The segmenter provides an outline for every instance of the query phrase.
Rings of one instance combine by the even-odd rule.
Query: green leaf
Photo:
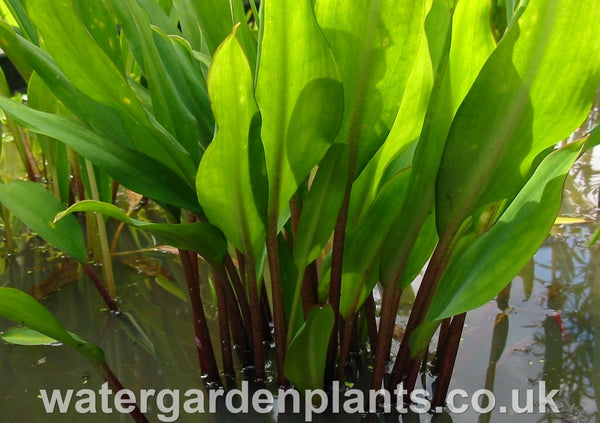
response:
[[[104,354],[100,348],[66,331],[49,310],[30,296],[19,290],[12,288],[4,287],[0,287],[0,316],[21,325],[24,325],[37,332],[73,348],[81,353],[94,363],[98,364],[104,361]]]
[[[0,338],[5,342],[16,345],[30,346],[49,345],[55,345],[59,344],[56,340],[27,327],[13,327],[0,334]]]
[[[63,212],[56,214],[55,220],[59,222],[72,213],[79,211],[85,211],[96,212],[116,219],[136,228],[145,230],[155,235],[166,243],[180,249],[197,252],[215,267],[220,267],[227,252],[226,242],[221,231],[212,224],[203,222],[187,224],[166,224],[150,223],[131,218],[115,205],[91,200],[85,200],[76,203]]]
[[[119,31],[115,17],[106,6],[105,2],[101,1],[73,0],[73,4],[79,17],[82,21],[90,34],[98,45],[111,60],[112,62],[122,75],[125,75],[125,71],[119,38]]]
[[[269,187],[269,221],[275,221],[299,186],[324,155],[336,136],[341,120],[343,96],[339,73],[332,53],[315,19],[310,0],[287,2],[283,0],[273,0],[262,4],[264,17],[261,28],[260,51],[256,89],[256,98],[262,117],[262,139],[264,146]]]
[[[440,320],[475,308],[489,301],[517,275],[537,250],[548,234],[558,213],[561,201],[564,180],[581,149],[581,142],[569,145],[552,153],[544,159],[534,174],[496,223],[489,231],[454,253],[436,291],[427,320]]]
[[[127,1],[127,11],[135,28],[126,27],[127,31],[134,31],[139,35],[141,52],[143,57],[144,73],[148,82],[149,91],[152,102],[152,108],[158,122],[170,133],[174,136],[190,155],[194,162],[198,164],[200,157],[199,145],[197,141],[198,135],[198,123],[188,108],[182,93],[187,93],[188,88],[181,71],[180,58],[171,41],[165,32],[159,28],[151,26],[149,18],[136,0]]]
[[[162,275],[157,275],[155,278],[156,283],[162,288],[173,295],[177,297],[185,302],[188,300],[186,296],[182,290],[172,281],[166,277]]]
[[[403,268],[425,221],[432,213],[436,179],[445,143],[454,115],[486,60],[493,51],[495,46],[489,27],[489,2],[482,0],[457,3],[454,10],[448,9],[449,5],[445,0],[435,1],[426,26],[428,40],[435,50],[432,54],[433,66],[435,70],[434,84],[423,126],[414,155],[413,162],[414,167],[402,211],[388,238],[387,245],[383,252],[382,267],[382,279],[385,284],[402,277]]]
[[[27,39],[36,44],[39,44],[38,34],[36,29],[26,12],[25,4],[25,0],[7,0],[3,2],[9,9],[13,18],[15,19],[20,29],[24,34]]]
[[[334,319],[333,309],[328,305],[324,307],[315,307],[310,310],[307,320],[301,328],[294,338],[287,351],[284,371],[287,378],[295,384],[296,388],[302,392],[303,390],[322,388],[323,386],[327,350],[329,342],[329,338],[333,327]]]
[[[395,175],[384,185],[371,205],[365,212],[361,220],[347,233],[344,251],[342,289],[340,307],[340,312],[346,319],[355,312],[360,302],[360,298],[365,286],[373,286],[377,280],[377,267],[379,263],[382,249],[392,226],[397,215],[391,211],[398,210],[403,201],[410,177],[410,167]]]
[[[0,97],[0,107],[28,130],[54,138],[68,145],[81,155],[87,158],[98,167],[104,170],[120,183],[134,191],[160,201],[193,211],[200,211],[194,191],[176,174],[159,162],[141,153],[110,142],[102,138],[84,126],[70,119],[34,110],[9,99]]]
[[[27,181],[13,181],[4,185],[0,185],[0,202],[6,207],[31,229],[48,242],[60,250],[82,262],[87,262],[87,255],[82,232],[78,222],[71,216],[67,219],[58,223],[53,223],[55,215],[64,210],[64,206],[47,190],[40,184]]]
[[[311,262],[316,259],[327,243],[335,226],[343,202],[348,174],[348,147],[344,144],[335,143],[329,150],[321,162],[310,189],[304,198],[301,216],[298,225],[297,235],[294,241],[294,261],[299,271],[303,269]]]
[[[208,219],[219,227],[236,248],[255,260],[262,259],[262,251],[264,250],[267,189],[264,165],[264,156],[260,139],[260,118],[253,91],[253,80],[249,64],[236,36],[237,30],[219,47],[214,56],[208,79],[208,88],[217,125],[216,136],[206,151],[199,166],[196,183],[198,198]]]
[[[25,81],[28,81],[33,71],[31,65],[23,51],[19,39],[14,30],[9,24],[4,21],[0,21],[0,47],[3,51],[10,59],[17,69]]]
[[[104,104],[116,110],[128,123],[127,127],[132,133],[131,140],[138,150],[164,164],[181,176],[193,186],[196,167],[190,157],[176,140],[149,115],[124,76],[92,37],[80,18],[71,1],[61,0],[50,2],[39,0],[32,0],[27,3],[29,16],[38,28],[44,40],[44,44],[57,64],[74,86],[98,103]]]
[[[600,34],[593,29],[600,18],[600,3],[586,5],[565,0],[540,0],[529,4],[521,17],[510,29],[485,65],[457,114],[448,137],[438,175],[436,190],[436,210],[440,234],[450,228],[457,229],[473,211],[495,201],[514,197],[534,169],[539,154],[570,134],[586,117],[593,100],[595,90],[600,83]],[[574,27],[582,28],[586,32],[573,31]]]
[[[350,150],[350,169],[356,175],[361,171],[386,138],[393,124],[404,95],[408,79],[414,66],[418,63],[416,59],[421,43],[425,41],[422,29],[427,8],[426,1],[380,0],[361,0],[355,1],[341,0],[319,1],[315,1],[315,12],[325,35],[331,46],[338,64],[344,88],[344,111],[343,122],[337,138],[338,142],[348,143]]]

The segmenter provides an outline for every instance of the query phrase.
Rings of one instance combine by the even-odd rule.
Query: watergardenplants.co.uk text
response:
[[[144,414],[150,409],[157,409],[157,418],[162,422],[176,422],[182,413],[191,414],[217,413],[219,401],[224,401],[225,409],[231,413],[270,413],[275,409],[280,413],[304,413],[305,421],[310,422],[314,415],[326,412],[351,414],[371,412],[426,413],[440,413],[446,410],[459,415],[471,410],[480,413],[489,413],[497,408],[500,413],[527,414],[551,412],[558,413],[559,409],[554,400],[559,391],[555,389],[547,391],[545,382],[541,381],[536,389],[519,390],[513,389],[511,393],[511,404],[498,406],[493,392],[482,388],[470,394],[461,389],[450,390],[446,398],[446,407],[432,407],[430,392],[422,389],[413,390],[408,396],[412,404],[403,404],[408,392],[400,384],[393,394],[386,390],[371,390],[366,393],[358,389],[348,389],[341,392],[338,381],[333,383],[331,397],[322,389],[306,390],[302,396],[299,391],[279,389],[277,395],[266,389],[259,389],[251,392],[247,381],[241,381],[241,387],[226,391],[222,389],[204,391],[200,389],[190,389],[182,392],[177,389],[141,389],[137,394],[125,388],[114,393],[105,382],[97,392],[91,389],[46,390],[41,388],[39,395],[46,413],[111,414],[133,412],[136,403]]]

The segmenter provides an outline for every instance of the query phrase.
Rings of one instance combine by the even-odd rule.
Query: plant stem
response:
[[[2,203],[0,206],[2,210],[2,215],[4,226],[4,236],[6,244],[7,256],[14,254],[15,249],[14,248],[14,243],[12,231],[10,221],[10,215],[8,209]]]
[[[381,388],[386,365],[388,361],[391,348],[392,338],[395,325],[395,320],[402,290],[397,284],[392,283],[384,290],[379,328],[377,340],[372,378],[371,389],[378,390]]]
[[[35,182],[39,182],[41,179],[41,172],[34,158],[29,145],[27,141],[27,137],[21,128],[12,121],[12,119],[8,118],[7,123],[12,134],[16,147],[29,180]]]
[[[348,357],[350,352],[351,346],[353,329],[355,324],[355,318],[354,316],[344,323],[344,328],[343,333],[341,338],[342,344],[341,342],[340,356],[338,366],[338,379],[341,385],[345,382],[345,371],[349,361]]]
[[[248,342],[253,339],[251,324],[252,319],[247,294],[239,275],[230,256],[226,254],[225,263],[225,267],[233,286],[233,288],[236,294],[237,300],[244,323],[244,330],[245,328]],[[244,265],[240,268],[245,272],[245,258],[243,261]],[[244,281],[246,281],[245,273],[241,273],[244,277]]]
[[[258,292],[257,280],[254,259],[253,257],[247,257],[246,265],[248,286],[249,290],[251,307],[250,308],[251,317],[252,339],[255,371],[257,381],[261,383],[266,382],[266,378],[264,356],[263,335],[262,324],[261,304]]]
[[[339,311],[340,307],[341,287],[344,249],[346,226],[348,214],[351,183],[347,182],[346,192],[334,231],[330,277],[329,302],[332,307],[334,314],[334,323],[332,332],[329,343],[326,361],[325,380],[327,386],[333,379],[335,372],[335,364],[338,347],[338,339],[341,319]],[[340,368],[344,368],[344,363],[340,362]]]
[[[408,365],[415,366],[414,360],[410,359],[409,340],[414,330],[423,323],[432,301],[435,291],[447,264],[452,249],[451,243],[455,233],[453,230],[451,235],[447,234],[447,236],[441,238],[433,253],[414,303],[394,366],[390,380],[390,386],[392,390],[399,384],[403,376],[407,373]],[[410,390],[410,385],[405,386],[406,390]]]
[[[247,337],[246,328],[240,310],[238,301],[236,301],[236,295],[229,281],[226,276],[226,271],[222,269],[219,277],[224,281],[223,285],[225,292],[225,296],[227,303],[227,308],[229,319],[229,325],[231,329],[234,345],[234,349],[238,349],[241,353],[243,366],[246,367],[251,365],[252,360],[251,356],[250,341],[252,339]]]
[[[466,312],[452,318],[449,328],[447,338],[443,348],[443,355],[438,357],[440,373],[436,383],[436,388],[432,402],[433,407],[443,406],[447,395],[449,386],[455,363],[466,316]]]
[[[269,303],[269,299],[266,287],[263,282],[261,285],[261,299],[263,318],[263,336],[265,342],[272,343],[273,339],[271,328],[271,323],[273,319]]]
[[[439,332],[438,339],[438,347],[436,351],[437,362],[433,373],[438,375],[440,371],[441,359],[445,354],[445,348],[447,344],[448,337],[450,334],[450,330],[452,318],[448,317],[442,321]]]
[[[114,393],[116,393],[124,389],[123,385],[121,383],[105,361],[102,361],[97,364],[100,372],[108,383]],[[145,415],[141,411],[138,406],[134,402],[134,409],[130,413],[132,417],[136,423],[147,423],[149,422]],[[133,400],[127,395],[123,395],[123,398],[125,399]]]
[[[193,314],[194,322],[195,338],[199,362],[202,373],[207,375],[207,379],[210,384],[216,384],[220,385],[221,383],[208,328],[206,318],[204,312],[200,295],[198,275],[193,272],[194,267],[189,252],[180,249],[179,252],[184,272]]]
[[[218,311],[219,323],[219,329],[221,348],[221,352],[226,381],[230,379],[235,380],[235,370],[234,370],[230,336],[229,329],[229,312],[225,289],[224,286],[229,283],[224,279],[219,271],[214,272]]]
[[[114,313],[120,313],[119,307],[113,298],[108,292],[104,285],[95,273],[89,264],[81,263],[85,272],[94,284],[110,310]]]
[[[108,291],[112,298],[116,297],[116,289],[112,264],[105,223],[104,218],[101,214],[95,213],[100,244],[101,252],[101,260],[103,264],[103,273],[105,281],[107,285]],[[87,159],[85,159],[86,169],[88,176],[92,200],[100,201],[100,198],[98,188],[92,163]]]
[[[277,214],[272,211],[269,214],[269,223],[267,226],[267,234],[266,238],[269,268],[270,272],[274,318],[275,340],[276,346],[278,379],[279,385],[283,387],[288,385],[284,372],[284,366],[287,347],[286,344],[286,331],[285,314],[283,302],[283,295],[281,283],[279,256],[277,221]],[[275,199],[275,205],[269,208],[277,210],[277,199]]]
[[[371,352],[371,355],[374,355],[377,345],[377,331],[376,312],[376,308],[372,292],[367,298],[365,303],[363,307],[365,313],[365,317],[367,324],[368,334]]]

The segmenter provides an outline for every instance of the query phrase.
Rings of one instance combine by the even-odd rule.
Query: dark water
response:
[[[588,242],[598,225],[598,199],[600,183],[600,151],[594,151],[581,159],[574,168],[566,187],[562,216],[578,218],[556,226],[534,258],[497,299],[468,314],[456,368],[450,389],[463,389],[470,395],[483,388],[494,392],[497,407],[489,413],[479,413],[471,409],[463,413],[449,413],[433,417],[429,414],[393,415],[316,415],[314,421],[339,421],[466,422],[579,423],[600,421],[597,394],[600,389],[600,326],[600,244],[589,248]],[[125,316],[115,317],[108,312],[88,279],[75,273],[73,263],[49,249],[32,235],[22,235],[15,240],[15,251],[27,251],[0,261],[0,286],[13,286],[27,291],[48,281],[71,281],[52,293],[56,287],[48,287],[49,295],[43,301],[69,330],[102,347],[109,363],[126,387],[138,393],[140,389],[178,389],[182,392],[202,386],[195,354],[191,313],[188,304],[159,285],[156,281],[171,281],[185,291],[177,256],[168,250],[132,252],[140,247],[154,246],[151,238],[130,239],[118,250],[126,252],[115,256],[115,274]],[[0,344],[0,422],[105,422],[132,421],[128,415],[110,414],[45,414],[39,394],[39,389],[100,389],[103,381],[97,372],[78,354],[64,347],[49,346],[31,347]],[[517,414],[511,411],[513,389],[518,392],[523,406],[528,388],[537,394],[542,381],[548,390],[559,389],[555,398],[559,412],[538,412],[537,402],[533,413]],[[177,421],[246,421],[251,417],[221,412],[190,416],[181,415]],[[251,419],[261,421],[304,421],[304,415],[279,415],[274,411],[263,415],[252,414]],[[204,284],[203,291],[207,315],[214,320],[216,312],[210,284]],[[155,407],[147,413],[152,421],[157,421]],[[12,326],[7,321],[1,321],[0,332]],[[471,401],[457,397],[458,406]],[[19,228],[18,222],[13,222],[15,232]]]

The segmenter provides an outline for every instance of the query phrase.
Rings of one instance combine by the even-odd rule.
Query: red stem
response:
[[[200,367],[202,372],[207,375],[207,381],[212,384],[221,384],[217,365],[204,312],[200,295],[198,275],[193,272],[194,267],[188,252],[180,249],[179,252],[183,267],[194,319],[195,339]]]
[[[117,314],[120,313],[119,307],[115,300],[110,296],[106,288],[102,283],[89,264],[82,263],[83,269],[94,284],[107,305],[112,312]]]
[[[99,370],[107,382],[114,393],[118,392],[124,389],[123,385],[121,383],[105,361],[103,361],[99,363],[98,362]],[[141,411],[137,405],[138,404],[134,404],[134,409],[130,413],[135,422],[140,423],[147,423],[149,422],[145,415]],[[130,399],[127,395],[123,395],[122,399]]]

